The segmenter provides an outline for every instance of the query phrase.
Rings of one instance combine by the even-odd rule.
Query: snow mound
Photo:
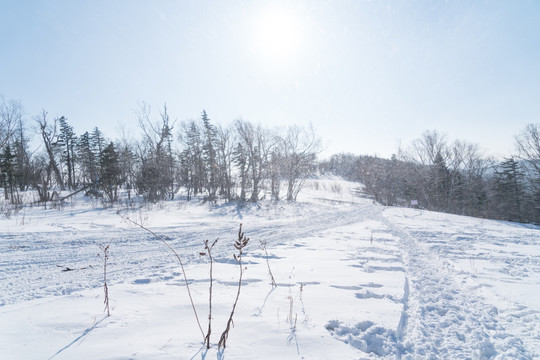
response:
[[[366,353],[371,353],[383,357],[398,354],[400,347],[395,331],[379,326],[375,326],[374,322],[368,321],[359,322],[353,326],[347,326],[336,320],[331,320],[325,327],[330,333],[338,339]]]

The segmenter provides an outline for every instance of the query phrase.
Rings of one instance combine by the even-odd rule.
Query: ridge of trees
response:
[[[477,145],[458,140],[452,142],[436,131],[427,131],[406,147],[401,147],[391,159],[340,153],[320,163],[317,158],[322,146],[313,128],[293,125],[279,131],[239,119],[227,126],[214,123],[204,109],[199,118],[179,123],[171,118],[166,104],[155,117],[149,105],[140,102],[137,117],[140,136],[137,140],[125,135],[111,142],[97,127],[77,136],[67,117],[51,118],[45,109],[30,122],[23,120],[21,102],[0,98],[0,187],[3,191],[4,200],[12,204],[23,204],[22,193],[32,189],[37,195],[37,202],[44,203],[53,200],[59,191],[81,192],[114,203],[118,201],[121,189],[127,192],[128,200],[133,194],[151,202],[170,199],[181,194],[188,202],[195,196],[202,196],[208,200],[241,201],[257,201],[263,197],[294,202],[306,179],[317,171],[334,173],[365,185],[365,192],[382,204],[393,206],[418,206],[426,209],[465,215],[514,221],[540,223],[540,124],[529,124],[515,137],[517,152],[498,162],[485,154]],[[30,151],[30,128],[41,141],[40,149]]]
[[[430,210],[470,216],[522,222],[540,223],[540,124],[529,124],[520,134],[515,137],[518,153],[497,161],[485,155],[478,145],[460,141],[449,142],[446,137],[435,131],[427,131],[407,147],[401,147],[390,160],[373,156],[359,156],[351,154],[338,154],[321,163],[321,171],[334,173],[347,179],[363,183],[367,194],[383,205],[394,206],[414,206]]]
[[[44,109],[31,123],[42,143],[37,151],[30,152],[28,124],[23,120],[21,103],[14,101],[6,101],[0,96],[0,184],[6,200],[13,204],[22,204],[21,192],[34,189],[38,196],[37,202],[45,203],[54,199],[56,190],[78,192],[84,190],[87,195],[104,198],[109,204],[118,201],[120,189],[126,190],[129,199],[134,194],[151,202],[172,199],[180,193],[189,201],[195,196],[201,196],[211,201],[218,199],[256,202],[269,192],[271,199],[294,201],[306,178],[315,173],[317,156],[322,146],[312,127],[291,126],[282,130],[270,129],[240,119],[225,127],[213,122],[204,109],[199,119],[179,123],[171,118],[166,104],[155,116],[149,105],[140,102],[137,116],[140,138],[135,140],[124,135],[120,140],[108,140],[97,127],[77,136],[67,117],[51,118]],[[281,183],[286,190],[284,198],[280,193]]]

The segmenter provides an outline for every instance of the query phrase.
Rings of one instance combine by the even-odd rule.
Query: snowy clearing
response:
[[[81,197],[61,210],[26,209],[0,221],[0,358],[7,359],[276,359],[347,359],[540,359],[540,228],[532,226],[442,214],[413,209],[385,208],[358,196],[358,185],[337,179],[321,179],[308,182],[297,203],[262,202],[239,207],[235,204],[216,205],[176,201],[140,208],[100,208]],[[181,256],[202,329],[208,329],[209,258],[201,255],[204,240],[219,239],[214,248],[211,350],[206,350],[187,293],[179,263],[165,245],[149,233],[126,222],[120,215],[128,216],[160,235]],[[225,351],[218,351],[217,343],[229,317],[237,291],[239,267],[232,255],[240,222],[250,242],[242,258],[245,270],[238,304]],[[107,274],[112,316],[104,316],[103,266],[99,245],[111,245]],[[278,286],[271,286],[268,264]],[[260,247],[265,240],[267,253]]]

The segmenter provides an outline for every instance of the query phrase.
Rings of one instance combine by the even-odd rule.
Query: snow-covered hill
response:
[[[434,213],[415,209],[385,208],[358,196],[358,185],[337,179],[321,179],[308,182],[297,203],[264,202],[243,206],[187,203],[181,200],[143,207],[98,208],[80,198],[62,210],[25,209],[0,222],[0,359],[342,359],[540,359],[540,229],[532,226]],[[181,256],[203,333],[208,327],[209,259],[202,255],[205,240],[219,239],[214,248],[211,350],[203,349],[203,336],[195,318],[178,260],[160,240],[125,220],[126,216],[160,235]],[[233,257],[240,222],[250,241],[243,255],[244,279],[226,349],[218,352],[217,344],[230,314],[237,292],[239,267]],[[111,246],[107,274],[112,316],[104,314],[103,265],[99,244]],[[278,286],[271,287],[269,268]],[[266,241],[266,252],[260,245]]]

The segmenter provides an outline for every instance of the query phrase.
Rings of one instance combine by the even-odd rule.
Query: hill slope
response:
[[[310,181],[296,203],[263,203],[244,205],[207,205],[171,202],[148,208],[99,209],[80,200],[60,211],[31,208],[0,222],[0,352],[5,359],[190,359],[194,358],[265,359],[320,359],[420,359],[424,358],[523,359],[540,358],[540,264],[539,231],[536,227],[407,209],[382,207],[357,196],[358,185],[337,179]],[[208,329],[209,258],[201,255],[204,240],[219,239],[214,249],[211,350],[202,348],[203,335],[196,322],[179,263],[163,243],[147,232],[131,225],[121,217],[126,215],[160,235],[181,256],[202,329]],[[218,353],[217,343],[229,317],[237,292],[239,267],[232,255],[240,222],[250,241],[243,257],[244,278],[226,350]],[[103,314],[103,266],[99,244],[111,245],[107,274],[111,306],[111,317]],[[270,283],[269,268],[277,282],[275,289]]]

